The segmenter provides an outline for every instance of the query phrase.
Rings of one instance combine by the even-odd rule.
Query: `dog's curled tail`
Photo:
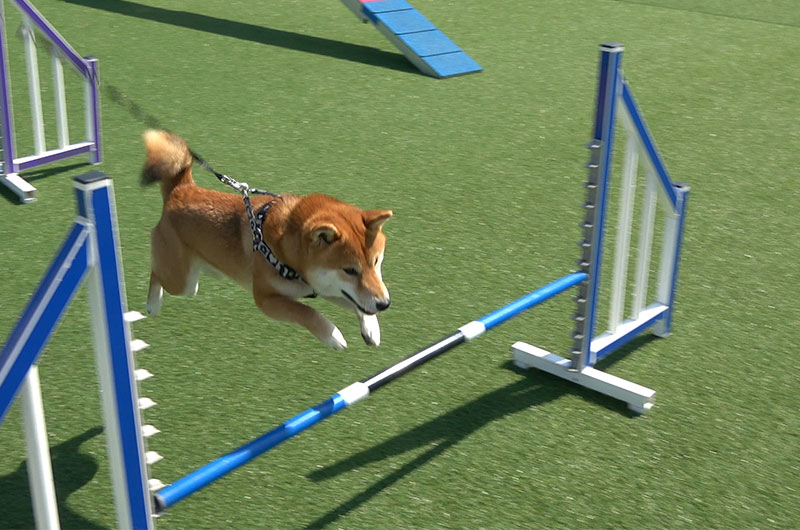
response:
[[[147,156],[141,175],[141,185],[149,185],[155,182],[161,182],[162,194],[166,197],[173,188],[180,183],[192,183],[191,169],[193,161],[190,149],[183,139],[167,131],[150,129],[146,131],[143,135]]]

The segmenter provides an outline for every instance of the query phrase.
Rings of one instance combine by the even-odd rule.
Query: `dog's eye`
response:
[[[357,270],[357,269],[350,267],[348,268],[344,268],[343,271],[348,275],[352,276],[356,276],[359,274]]]

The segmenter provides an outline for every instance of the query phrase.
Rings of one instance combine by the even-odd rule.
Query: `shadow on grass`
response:
[[[95,427],[56,446],[51,448],[51,455],[56,494],[62,528],[100,529],[104,528],[72,511],[68,507],[68,497],[92,480],[98,469],[98,465],[93,457],[81,453],[79,449],[82,443],[102,433],[102,427]],[[35,525],[30,497],[26,462],[22,461],[14,472],[0,477],[0,498],[2,502],[2,510],[0,510],[0,528],[33,528]]]
[[[709,16],[754,22],[786,27],[798,27],[798,24],[782,22],[778,21],[760,18],[734,15],[692,8],[686,8],[664,5],[661,3],[638,0],[613,0],[617,2],[641,5],[657,8],[700,14]]]
[[[64,0],[69,3],[102,10],[126,16],[139,18],[243,40],[355,62],[422,75],[410,64],[402,54],[380,50],[376,48],[276,29],[184,11],[174,10],[144,5],[126,0]]]
[[[535,370],[521,370],[510,361],[503,366],[525,376],[521,380],[491,392],[408,431],[332,465],[310,473],[308,477],[316,483],[387,458],[425,447],[429,449],[371,486],[308,525],[307,528],[321,528],[333,523],[417,469],[423,466],[487,424],[512,414],[553,401],[565,395],[571,394],[631,417],[639,416],[627,408],[626,404],[579,386],[547,373]],[[658,338],[652,335],[645,335],[637,338],[595,366],[599,369],[607,369],[639,348]]]
[[[0,194],[7,202],[11,204],[15,204],[21,206],[24,204],[20,199],[18,195],[13,192],[7,187],[4,185],[0,185]]]
[[[29,170],[19,176],[32,184],[37,181],[62,173],[71,171],[83,167],[89,168],[92,164],[88,162],[83,162],[79,163],[74,163],[67,165],[54,166],[42,169]],[[0,185],[0,195],[10,203],[22,205],[22,203],[17,195],[4,185]]]

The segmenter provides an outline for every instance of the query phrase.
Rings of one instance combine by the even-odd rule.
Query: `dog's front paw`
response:
[[[378,346],[380,343],[381,336],[379,323],[376,315],[368,315],[359,313],[359,318],[361,330],[361,334],[367,345]]]
[[[339,329],[334,325],[329,335],[329,336],[323,339],[323,342],[329,347],[336,350],[345,350],[347,347],[347,343],[343,335]]]

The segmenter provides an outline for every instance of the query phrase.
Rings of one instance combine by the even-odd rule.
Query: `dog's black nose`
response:
[[[388,299],[384,302],[382,301],[376,303],[376,307],[378,311],[383,311],[389,308],[391,301],[392,300]]]

